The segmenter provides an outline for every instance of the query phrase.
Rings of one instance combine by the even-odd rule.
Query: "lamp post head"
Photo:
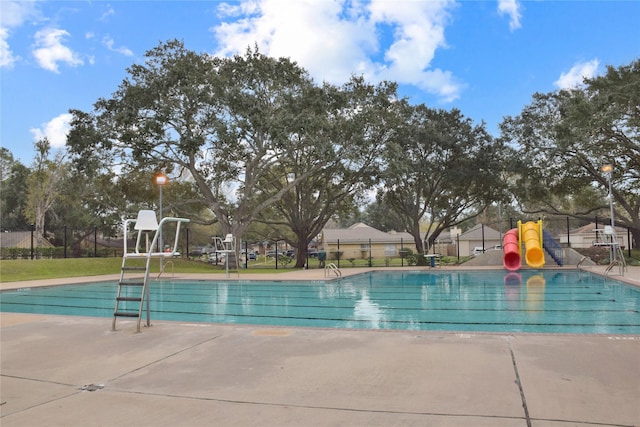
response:
[[[601,167],[601,171],[604,173],[611,174],[613,170],[613,166],[610,164],[606,164]]]
[[[160,173],[155,176],[155,183],[160,186],[163,186],[168,183],[169,179],[167,176],[162,173]]]

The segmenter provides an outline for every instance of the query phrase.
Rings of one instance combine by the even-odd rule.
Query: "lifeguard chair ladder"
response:
[[[155,212],[151,210],[140,210],[136,219],[127,219],[124,223],[124,248],[121,272],[119,279],[112,324],[112,330],[116,331],[116,321],[118,317],[137,318],[137,332],[140,332],[140,325],[142,317],[143,308],[146,304],[146,326],[150,326],[149,283],[149,275],[151,259],[161,259],[174,257],[177,253],[179,235],[181,223],[188,223],[190,219],[169,217],[162,218],[158,224]],[[163,225],[171,222],[176,223],[175,237],[173,247],[166,251],[153,251],[157,244]],[[137,231],[136,246],[130,253],[127,244],[127,238],[130,224],[135,224],[133,229]],[[134,262],[134,260],[143,261],[144,266]],[[151,233],[153,237],[149,240]]]

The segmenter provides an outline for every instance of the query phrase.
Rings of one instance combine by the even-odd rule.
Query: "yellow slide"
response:
[[[540,268],[544,266],[545,262],[544,252],[542,246],[542,222],[541,220],[537,222],[530,221],[519,227],[521,235],[520,241],[524,243],[525,249],[525,260],[528,266],[534,268]]]

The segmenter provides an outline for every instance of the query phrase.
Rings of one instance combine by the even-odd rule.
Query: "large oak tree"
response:
[[[417,252],[424,253],[433,244],[442,231],[476,216],[489,204],[502,198],[504,187],[500,160],[504,150],[499,145],[486,131],[483,125],[475,125],[458,110],[446,110],[432,109],[422,105],[414,106],[404,103],[402,124],[392,144],[388,144],[385,154],[384,186],[378,194],[378,202],[391,208],[403,220],[404,230],[413,235]],[[420,226],[426,224],[426,240],[422,239]]]
[[[315,116],[325,114],[312,80],[304,70],[290,60],[269,58],[252,49],[231,58],[221,58],[189,51],[180,41],[173,40],[160,45],[146,53],[144,64],[134,64],[128,70],[128,76],[120,85],[112,97],[98,100],[93,114],[74,112],[73,128],[69,140],[74,154],[80,158],[93,155],[97,150],[107,152],[114,162],[172,173],[172,178],[179,175],[193,184],[200,200],[213,212],[223,234],[232,233],[239,239],[257,215],[278,200],[299,182],[323,164],[325,146],[323,140],[311,145],[302,136],[314,128]],[[259,185],[276,168],[289,169],[285,163],[291,153],[306,150],[312,160],[305,172],[281,186],[265,187]]]

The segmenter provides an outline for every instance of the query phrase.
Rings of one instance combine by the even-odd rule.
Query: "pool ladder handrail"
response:
[[[330,273],[334,273],[337,277],[342,277],[342,274],[339,268],[333,263],[330,263],[325,266],[324,273],[325,278],[329,276]]]
[[[620,271],[620,275],[623,276],[624,274],[624,262],[620,262],[620,260],[616,259],[615,259],[608,265],[604,272],[604,275],[607,276],[616,265],[619,266]]]
[[[577,264],[576,267],[576,269],[581,270],[581,266],[585,260],[590,259],[586,256],[583,256]]]

